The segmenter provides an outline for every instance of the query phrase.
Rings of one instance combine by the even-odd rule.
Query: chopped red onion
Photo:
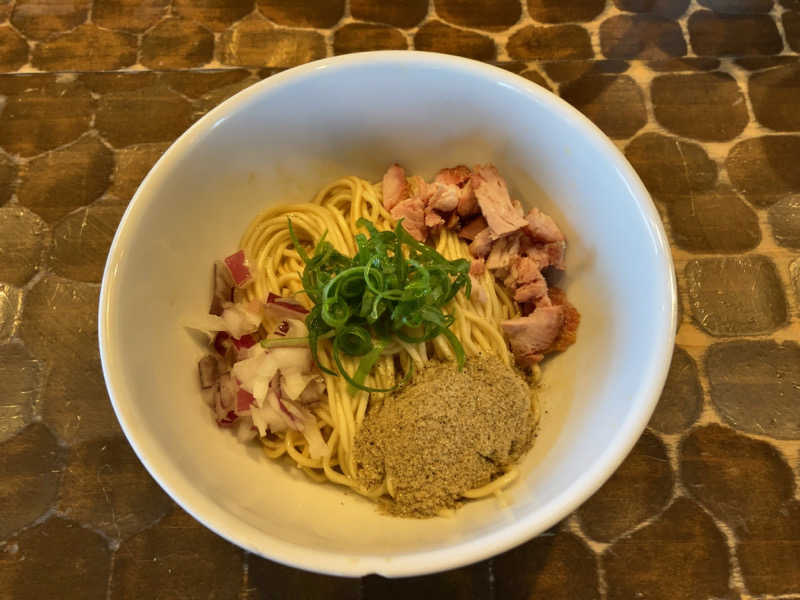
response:
[[[211,306],[209,312],[214,315],[221,315],[224,309],[226,303],[232,300],[234,284],[230,272],[221,261],[214,262],[214,289]]]
[[[223,427],[230,427],[235,423],[238,418],[234,411],[229,411],[224,417],[216,419],[218,426]]]
[[[234,280],[236,287],[242,288],[249,284],[253,280],[249,265],[243,250],[239,251],[225,258],[224,262]]]
[[[265,316],[275,321],[290,319],[303,319],[308,314],[308,310],[295,300],[290,298],[284,298],[270,292],[266,300],[265,309]]]
[[[246,334],[238,338],[231,338],[233,345],[238,349],[247,349],[255,345],[257,341],[252,334]]]
[[[219,377],[218,360],[211,354],[205,356],[199,361],[198,366],[200,383],[202,388],[205,389],[211,388],[217,381]]]
[[[245,389],[239,388],[237,392],[236,403],[236,407],[235,411],[239,416],[246,412],[250,409],[251,405],[255,403],[255,399],[253,395]]]

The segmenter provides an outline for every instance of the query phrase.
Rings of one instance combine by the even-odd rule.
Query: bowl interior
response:
[[[148,469],[176,500],[206,525],[244,547],[271,558],[308,569],[352,576],[373,572],[396,575],[430,572],[471,562],[508,548],[547,528],[576,507],[610,475],[638,437],[658,397],[671,353],[675,298],[671,262],[656,212],[637,177],[608,140],[573,110],[543,90],[501,70],[458,59],[406,53],[378,54],[325,61],[270,78],[214,110],[174,145],[142,184],[119,230],[108,263],[101,302],[101,354],[112,400],[125,432]],[[543,415],[538,439],[522,465],[523,476],[508,490],[504,504],[494,498],[470,503],[452,517],[418,521],[383,517],[370,502],[334,486],[311,483],[298,470],[263,458],[257,448],[241,445],[229,431],[217,429],[199,394],[195,364],[204,351],[182,326],[208,310],[212,261],[231,252],[250,219],[272,203],[306,201],[326,182],[349,173],[376,180],[393,160],[402,163],[411,172],[431,177],[438,168],[460,163],[494,162],[525,206],[538,206],[553,216],[569,237],[567,272],[561,283],[583,316],[577,344],[544,364]]]

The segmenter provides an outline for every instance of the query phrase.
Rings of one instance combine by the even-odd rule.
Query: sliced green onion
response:
[[[333,337],[333,358],[338,374],[331,369],[320,366],[326,372],[343,376],[352,387],[367,391],[386,392],[396,388],[385,389],[371,388],[363,384],[387,344],[394,338],[412,344],[427,342],[443,334],[451,345],[461,368],[464,361],[464,349],[450,329],[455,319],[444,310],[461,289],[470,295],[469,261],[463,259],[448,261],[434,249],[414,239],[399,222],[393,231],[378,231],[373,223],[361,217],[355,224],[367,233],[358,232],[355,237],[357,248],[355,256],[347,257],[338,252],[324,236],[317,244],[311,258],[301,245],[289,219],[289,235],[305,266],[301,278],[303,290],[315,305],[306,319],[309,334],[307,340],[315,362],[319,365],[318,340]],[[355,374],[351,376],[343,368],[341,354],[362,357]],[[265,347],[296,344],[296,339],[291,342],[287,340],[268,340]]]

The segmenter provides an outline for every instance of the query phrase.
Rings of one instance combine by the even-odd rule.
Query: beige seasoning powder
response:
[[[522,376],[493,355],[470,357],[460,372],[454,363],[433,362],[415,376],[412,382],[369,411],[355,439],[355,455],[358,479],[368,488],[375,488],[386,479],[395,497],[382,499],[382,507],[392,514],[413,517],[431,517],[446,509],[456,507],[464,492],[485,485],[518,460],[531,445],[535,423],[532,407],[532,389]]]

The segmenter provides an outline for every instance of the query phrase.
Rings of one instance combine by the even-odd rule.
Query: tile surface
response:
[[[800,0],[308,0],[0,0],[0,499],[0,598],[313,598],[358,599],[407,598],[721,599],[800,598],[800,172]],[[124,439],[110,407],[99,367],[96,312],[103,263],[120,217],[142,178],[173,140],[216,104],[258,80],[290,67],[333,54],[401,48],[435,51],[493,62],[561,96],[596,123],[628,158],[652,195],[671,240],[681,304],[677,342],[667,382],[647,430],[614,475],[577,512],[548,532],[488,561],[437,575],[389,581],[373,575],[357,581],[305,573],[246,553],[211,533],[174,505],[147,474]]]

